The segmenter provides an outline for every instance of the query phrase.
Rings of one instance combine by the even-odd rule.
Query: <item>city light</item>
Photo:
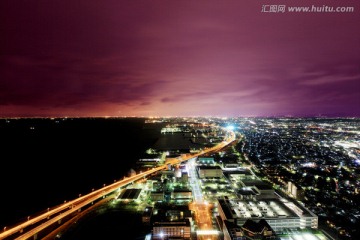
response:
[[[219,231],[215,230],[198,230],[196,231],[197,235],[218,235],[219,233]]]
[[[226,129],[231,131],[235,129],[235,126],[233,125],[229,125],[225,127],[227,128]]]

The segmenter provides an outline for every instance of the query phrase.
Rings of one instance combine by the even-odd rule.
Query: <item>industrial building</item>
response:
[[[197,166],[196,168],[198,175],[200,179],[205,178],[219,178],[223,176],[223,173],[221,167],[217,166]]]
[[[229,199],[226,197],[218,198],[218,211],[222,221],[229,221],[239,226],[243,226],[248,219],[255,221],[258,221],[262,219],[266,220],[267,222],[275,232],[280,232],[284,229],[294,229],[298,228],[302,229],[307,228],[312,228],[316,229],[318,226],[318,217],[310,211],[298,203],[282,199],[276,198],[257,201],[246,201],[238,199]]]
[[[178,221],[158,222],[154,222],[153,225],[152,240],[156,240],[173,239],[178,238],[176,239],[190,240],[191,238],[191,228],[190,221],[187,219],[183,219],[185,220]]]

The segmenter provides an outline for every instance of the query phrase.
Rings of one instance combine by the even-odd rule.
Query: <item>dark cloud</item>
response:
[[[360,116],[359,101],[360,52],[359,1],[352,0],[340,3],[334,0],[306,1],[286,1],[286,6],[337,5],[355,6],[355,13],[261,13],[263,1],[244,0],[156,1],[90,1],[38,0],[34,1],[6,0],[0,2],[0,65],[0,99],[1,115],[36,115],[40,114],[77,115],[224,115],[232,116],[247,115],[302,115],[335,114]]]
[[[3,79],[0,84],[0,105],[7,105],[9,104],[30,106],[63,107],[79,104],[85,102],[92,104],[95,102],[109,102],[125,104],[129,102],[137,101],[138,102],[145,101],[151,97],[155,88],[165,83],[163,81],[148,79],[139,72],[132,72],[128,69],[122,68],[115,59],[84,59],[58,58],[45,57],[39,58],[29,58],[12,56],[3,61],[0,68]]]

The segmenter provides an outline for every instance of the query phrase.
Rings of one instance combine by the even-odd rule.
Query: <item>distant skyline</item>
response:
[[[284,116],[301,117],[318,116],[341,117],[360,117],[360,2],[356,0],[339,1],[335,0],[289,0],[285,1],[249,0],[138,0],[106,1],[82,0],[77,1],[63,0],[2,0],[0,6],[0,117],[43,117],[138,116],[212,116],[245,117]],[[332,13],[326,12],[283,12],[273,13],[260,11],[271,5],[275,6],[296,7],[308,6],[355,7],[353,12]]]

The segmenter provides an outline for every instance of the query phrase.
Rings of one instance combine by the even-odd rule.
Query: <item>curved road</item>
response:
[[[109,185],[85,195],[63,204],[45,213],[28,220],[28,221],[22,223],[5,231],[0,234],[0,239],[3,239],[21,231],[25,228],[35,224],[46,219],[49,219],[41,224],[33,228],[15,239],[18,240],[23,240],[28,239],[45,229],[54,223],[71,214],[77,211],[83,207],[99,199],[104,197],[108,194],[115,191],[120,188],[140,179],[152,174],[160,170],[166,169],[169,164],[172,165],[177,164],[213,151],[218,151],[234,141],[235,141],[235,135],[234,131],[226,130],[230,132],[230,136],[216,146],[202,150],[198,153],[192,154],[184,154],[176,158],[168,159],[164,165],[124,179]]]

